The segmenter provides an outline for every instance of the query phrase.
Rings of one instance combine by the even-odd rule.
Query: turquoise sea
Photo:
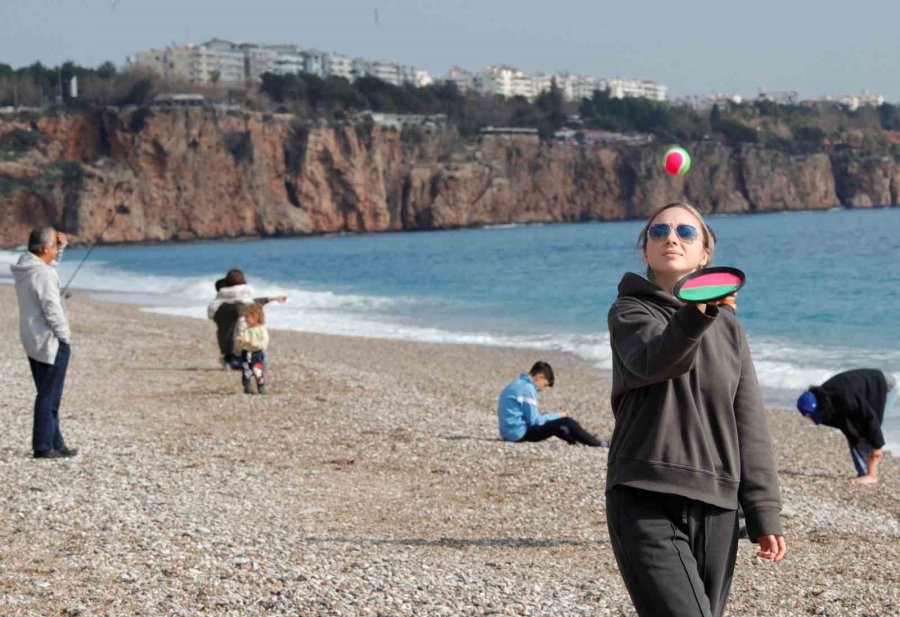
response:
[[[506,226],[439,232],[395,233],[161,245],[96,247],[75,281],[73,289],[90,290],[96,297],[140,304],[151,310],[206,319],[205,308],[214,296],[213,282],[233,266],[243,269],[257,295],[287,293],[289,302],[266,309],[271,327],[346,335],[384,337],[426,341],[506,345],[572,351],[607,369],[611,366],[605,317],[623,272],[644,270],[635,243],[642,221],[531,226]],[[749,278],[738,299],[738,313],[747,330],[759,378],[769,405],[791,407],[799,391],[844,369],[876,366],[900,375],[900,208],[721,216],[708,218],[719,239],[715,264],[741,267]],[[59,270],[65,283],[84,254],[84,249],[69,249]],[[894,450],[900,443],[900,419],[897,412],[886,428]],[[14,262],[16,251],[0,252],[0,262]],[[9,281],[8,267],[0,267],[0,280]]]

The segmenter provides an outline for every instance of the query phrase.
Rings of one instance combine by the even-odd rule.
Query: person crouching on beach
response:
[[[606,447],[607,443],[584,430],[578,422],[563,413],[553,413],[541,414],[538,410],[537,392],[554,385],[554,372],[547,362],[537,361],[527,375],[523,373],[504,388],[499,397],[498,408],[499,431],[501,439],[514,442],[524,441],[531,442],[542,441],[554,436],[572,445],[579,443],[594,447]]]
[[[608,459],[606,490],[606,512],[611,545],[626,586],[639,616],[693,615],[720,616],[724,613],[735,566],[738,543],[738,505],[743,507],[749,539],[759,545],[757,556],[777,562],[787,553],[780,517],[781,499],[770,431],[745,333],[733,309],[725,304],[683,304],[673,294],[673,287],[680,278],[712,262],[716,237],[695,208],[684,201],[658,208],[641,230],[637,244],[648,267],[646,277],[626,272],[619,285],[618,294],[608,313],[613,372],[611,400],[615,423]]]
[[[882,431],[885,416],[893,407],[898,392],[896,378],[891,374],[878,369],[854,369],[834,375],[820,386],[812,386],[798,397],[797,409],[817,425],[821,424],[839,429],[847,439],[852,460],[858,475],[851,482],[862,484],[876,484],[878,480],[878,469],[885,441]]]
[[[258,394],[265,394],[265,368],[266,362],[265,351],[269,342],[269,335],[265,325],[265,316],[262,306],[256,303],[241,306],[241,318],[239,322],[235,341],[241,357],[242,379],[244,394],[253,394],[252,383],[255,378]]]

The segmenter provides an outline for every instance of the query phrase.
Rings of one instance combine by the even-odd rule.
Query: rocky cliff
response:
[[[367,124],[302,123],[292,116],[202,109],[166,110],[133,109],[0,120],[0,246],[21,245],[32,225],[50,223],[71,233],[77,241],[92,242],[102,233],[104,242],[159,241],[337,232],[434,229],[503,223],[608,220],[640,217],[658,205],[684,197],[707,211],[735,213],[899,204],[900,161],[890,158],[824,154],[793,156],[755,146],[733,148],[712,142],[686,144],[695,159],[692,171],[682,179],[665,175],[660,162],[662,145],[593,147],[548,146],[531,137],[485,136],[476,141],[461,139],[452,129],[428,132],[418,127],[400,132]],[[128,205],[130,215],[111,217],[118,204]]]

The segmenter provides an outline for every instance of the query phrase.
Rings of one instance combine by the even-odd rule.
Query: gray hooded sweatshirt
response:
[[[627,273],[619,284],[619,295],[609,311],[608,320],[613,360],[612,408],[616,420],[608,461],[607,490],[619,484],[652,491],[675,494],[727,509],[743,507],[751,540],[770,534],[783,535],[780,518],[781,500],[769,428],[745,334],[732,309],[709,304],[704,315],[691,305],[685,305],[640,275]]]
[[[14,278],[19,307],[20,338],[28,357],[42,363],[54,364],[60,341],[69,344],[71,335],[67,316],[61,300],[59,279],[55,269],[46,264],[31,252],[25,252],[11,269]]]

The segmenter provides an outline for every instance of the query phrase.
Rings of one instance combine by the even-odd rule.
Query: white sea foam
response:
[[[9,271],[8,266],[16,263],[22,253],[21,251],[6,251],[0,250],[0,276],[9,277]]]
[[[490,224],[481,226],[480,229],[490,230],[507,229],[514,229],[528,226],[528,224],[518,223],[507,223],[503,224]]]

